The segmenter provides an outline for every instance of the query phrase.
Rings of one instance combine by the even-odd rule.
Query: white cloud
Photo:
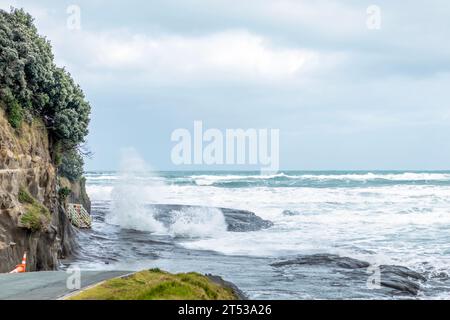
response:
[[[84,31],[72,33],[67,37],[67,31],[52,40],[56,50],[64,51],[65,63],[84,66],[83,72],[117,72],[132,73],[138,77],[161,82],[204,81],[244,81],[261,82],[288,81],[303,78],[324,66],[330,66],[336,62],[337,57],[332,55],[326,56],[316,51],[298,48],[280,47],[273,45],[268,38],[242,30],[230,30],[201,36],[162,35],[156,36],[141,34],[131,34],[125,31],[108,32],[97,33]]]

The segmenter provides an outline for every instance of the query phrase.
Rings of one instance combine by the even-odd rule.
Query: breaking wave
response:
[[[130,229],[174,236],[189,237],[206,237],[226,232],[227,227],[223,213],[219,209],[211,208],[188,208],[181,210],[175,210],[171,212],[169,225],[165,225],[155,218],[156,213],[151,204],[157,203],[166,198],[169,191],[167,185],[162,182],[160,177],[156,177],[142,158],[132,149],[127,149],[123,154],[121,167],[123,168],[117,178],[107,180],[117,180],[113,186],[89,186],[88,190],[93,200],[111,200],[111,209],[106,217],[106,221],[126,229]]]
[[[169,233],[175,236],[190,237],[210,237],[219,235],[227,231],[227,225],[223,214],[220,209],[212,208],[187,208],[185,209],[171,212],[173,221],[169,228]]]

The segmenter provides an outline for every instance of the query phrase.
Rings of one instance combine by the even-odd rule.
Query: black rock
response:
[[[208,274],[204,275],[210,280],[215,283],[223,287],[231,289],[231,290],[238,299],[239,300],[248,300],[248,297],[233,283],[225,280],[221,277],[216,275]]]
[[[381,265],[380,268],[381,277],[380,278],[380,285],[390,288],[416,295],[420,289],[419,281],[425,282],[427,279],[420,274],[414,271],[402,266],[388,265]]]
[[[369,273],[364,270],[372,265],[367,262],[347,257],[343,257],[332,254],[315,254],[311,255],[298,256],[292,259],[272,263],[271,266],[276,267],[303,266],[309,266],[314,267],[323,266],[332,268],[329,272],[339,272],[339,269],[351,270],[345,274],[355,280],[359,279],[358,283],[367,283]],[[421,287],[421,282],[425,282],[427,279],[419,273],[403,266],[387,265],[382,265],[378,267],[380,278],[380,286],[387,288],[394,289],[394,294],[404,294],[417,295]]]
[[[265,220],[256,215],[252,212],[243,210],[238,210],[226,208],[220,208],[224,215],[226,222],[228,226],[228,231],[239,232],[256,231],[269,228],[274,225],[271,221]]]

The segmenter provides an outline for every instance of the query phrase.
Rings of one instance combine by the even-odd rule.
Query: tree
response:
[[[71,150],[63,154],[62,161],[58,169],[58,174],[67,178],[72,181],[78,181],[83,174],[83,168],[84,162],[82,156],[75,150]]]
[[[67,147],[72,148],[84,142],[84,138],[88,133],[88,129],[90,110],[90,105],[85,99],[84,94],[79,86],[75,84],[69,73],[62,68],[56,68],[54,74],[55,80],[52,87],[49,91],[50,101],[43,113],[46,120],[58,140],[62,140],[63,144]]]
[[[10,124],[15,128],[19,127],[25,113],[41,118],[47,127],[54,143],[61,150],[57,152],[67,153],[67,159],[72,159],[73,164],[77,163],[72,171],[79,171],[79,164],[83,161],[77,150],[79,146],[85,142],[85,137],[88,133],[90,106],[85,97],[83,92],[65,69],[56,67],[50,42],[46,38],[39,35],[31,16],[22,9],[11,9],[10,13],[0,10],[0,89],[0,99],[6,107]]]

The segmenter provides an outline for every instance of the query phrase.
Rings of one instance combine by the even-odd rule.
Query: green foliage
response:
[[[18,198],[20,202],[24,205],[26,212],[21,216],[20,221],[23,226],[28,229],[34,232],[38,231],[43,230],[46,225],[50,222],[50,214],[49,210],[30,195],[25,189],[21,188],[19,191]]]
[[[83,93],[79,86],[75,84],[73,80],[65,70],[57,67],[54,74],[56,81],[50,92],[50,98],[49,108],[45,110],[46,117],[52,121],[53,132],[59,140],[63,141],[65,146],[70,148],[84,142],[84,138],[88,133],[88,129],[90,110],[90,106],[86,101]]]
[[[73,182],[79,180],[84,172],[83,169],[84,162],[82,156],[75,150],[71,150],[65,153],[64,153],[61,160],[61,164],[59,165],[58,170],[59,175],[67,178]]]
[[[41,117],[56,141],[61,141],[65,150],[69,150],[84,142],[88,130],[90,107],[81,89],[73,80],[68,72],[55,66],[51,46],[47,40],[39,35],[33,22],[33,18],[22,9],[12,9],[10,13],[0,10],[0,88],[5,88],[9,94],[9,96],[2,92],[0,99],[4,101],[7,106],[10,122],[15,127],[19,126],[23,116],[22,110]]]
[[[9,122],[13,128],[19,128],[22,122],[23,118],[23,112],[22,108],[15,98],[14,97],[10,89],[9,88],[5,88],[1,90],[0,89],[1,96],[0,94],[1,100],[6,106],[7,117]]]
[[[19,189],[18,198],[19,202],[20,202],[24,204],[33,204],[35,203],[35,199],[23,188],[21,188]]]
[[[10,13],[4,11],[0,11],[0,79],[1,87],[5,87],[10,89],[17,100],[24,108],[30,108],[32,104],[39,112],[48,100],[46,92],[47,88],[53,81],[52,73],[54,68],[53,57],[50,44],[45,38],[39,36],[36,28],[33,23],[33,18],[22,9],[12,9]]]
[[[45,224],[46,224],[45,214],[42,210],[42,208],[36,205],[29,205],[24,215],[22,215],[20,220],[23,226],[30,230],[34,232],[39,231],[43,229]]]
[[[8,105],[8,111],[7,109],[8,115],[8,120],[12,127],[17,129],[18,128],[19,128],[22,122],[23,118],[23,111],[19,104],[15,101],[12,104]]]
[[[61,201],[64,202],[69,195],[70,195],[71,191],[71,189],[67,187],[63,187],[58,190],[58,194]]]

